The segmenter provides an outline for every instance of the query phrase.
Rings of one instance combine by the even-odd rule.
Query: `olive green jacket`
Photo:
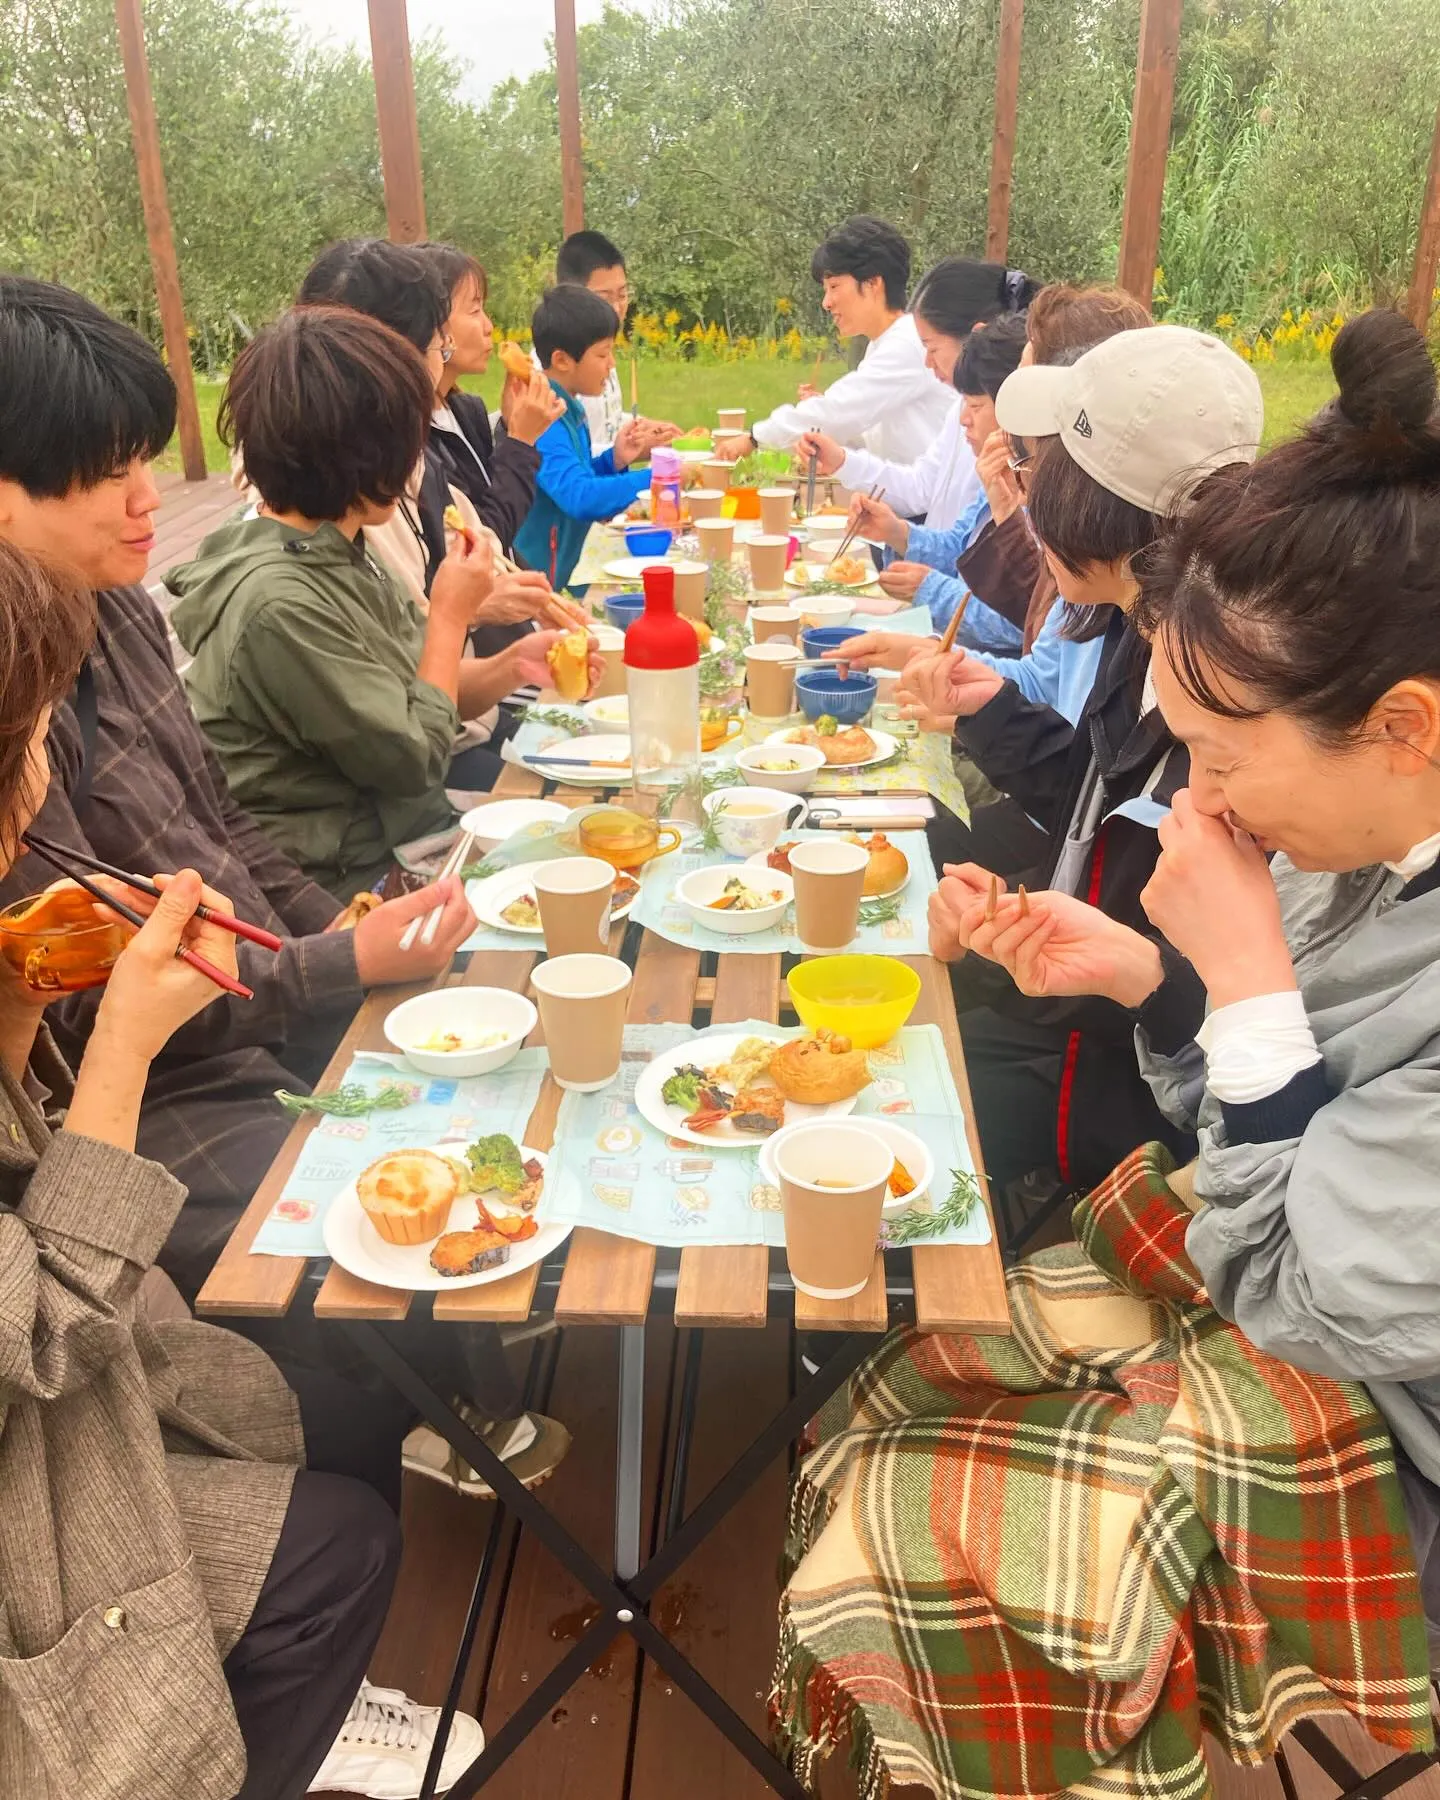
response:
[[[424,637],[424,619],[382,566],[330,524],[308,534],[265,517],[227,525],[206,538],[193,561],[169,571],[165,584],[180,597],[171,618],[179,640],[194,658],[183,678],[196,716],[220,757],[234,797],[313,879],[345,899],[383,877],[396,844],[445,828],[454,818],[443,789],[459,718],[452,700],[416,675]]]

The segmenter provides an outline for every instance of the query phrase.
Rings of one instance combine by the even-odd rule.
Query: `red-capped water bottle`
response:
[[[698,777],[701,764],[700,734],[699,651],[697,634],[687,619],[675,612],[674,570],[667,565],[652,565],[643,571],[645,610],[627,629],[624,644],[633,776],[635,788],[654,792],[678,786]]]

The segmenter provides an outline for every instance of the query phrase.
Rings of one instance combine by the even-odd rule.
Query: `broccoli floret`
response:
[[[815,730],[818,736],[824,737],[837,734],[839,730],[838,720],[830,715],[826,714],[820,716],[815,723]]]
[[[490,1134],[477,1139],[465,1152],[470,1168],[472,1190],[479,1193],[491,1192],[514,1193],[524,1186],[526,1179],[518,1145],[507,1134]]]
[[[680,1068],[662,1084],[662,1097],[666,1104],[681,1107],[687,1114],[693,1112],[698,1104],[702,1085],[705,1079],[703,1072],[692,1064]]]

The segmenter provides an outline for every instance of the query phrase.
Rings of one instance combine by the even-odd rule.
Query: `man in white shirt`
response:
[[[955,395],[931,371],[913,318],[905,309],[911,250],[901,234],[882,220],[862,215],[849,219],[826,238],[812,258],[812,274],[823,290],[823,306],[842,337],[866,337],[869,345],[858,368],[838,379],[824,394],[802,385],[797,404],[783,406],[753,427],[753,438],[726,439],[721,454],[742,454],[754,446],[790,449],[807,430],[821,431],[848,447],[862,447],[882,458],[902,463],[918,462],[940,434],[955,403]]]

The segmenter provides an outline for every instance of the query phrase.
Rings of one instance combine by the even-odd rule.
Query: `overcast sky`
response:
[[[553,30],[552,0],[408,0],[411,35],[417,39],[433,31],[439,33],[448,51],[472,65],[467,89],[479,98],[508,76],[528,74],[548,64],[547,41]],[[315,38],[368,47],[368,20],[366,0],[280,0],[281,7]],[[599,18],[605,0],[576,0],[577,21],[582,25]],[[655,0],[623,0],[630,10],[648,11],[655,9]]]

